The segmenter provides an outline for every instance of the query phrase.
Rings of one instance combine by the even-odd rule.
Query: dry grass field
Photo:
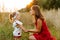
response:
[[[48,27],[50,30],[52,35],[56,37],[58,39],[56,40],[60,40],[60,9],[57,10],[59,11],[52,9],[54,10],[48,10],[50,11],[46,10],[43,11],[42,9],[41,11],[45,17],[47,22]],[[13,29],[12,25],[9,21],[9,13],[0,13],[0,40],[13,40],[13,34],[12,36]],[[32,18],[30,14],[28,13],[30,12],[27,12],[19,14],[21,15],[21,21],[22,21],[25,28],[28,29],[33,28],[32,19],[31,21]],[[21,40],[28,40],[28,34],[30,33],[24,33],[24,30],[22,34]]]

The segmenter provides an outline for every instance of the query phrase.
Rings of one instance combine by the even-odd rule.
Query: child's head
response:
[[[20,15],[19,12],[16,12],[16,19],[19,20],[20,19]]]
[[[13,13],[9,15],[9,16],[10,21],[12,21],[16,19],[18,19],[19,21],[20,17],[19,12],[13,12]]]

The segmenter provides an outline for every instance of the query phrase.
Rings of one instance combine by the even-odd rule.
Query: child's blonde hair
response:
[[[9,14],[9,19],[11,23],[13,20],[13,18],[16,14],[16,12],[12,12],[14,13]]]

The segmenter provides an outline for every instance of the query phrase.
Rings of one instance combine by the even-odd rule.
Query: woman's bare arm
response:
[[[35,32],[36,33],[41,31],[42,23],[41,19],[38,19],[37,21],[37,25],[36,29],[30,29],[27,31],[31,32]]]

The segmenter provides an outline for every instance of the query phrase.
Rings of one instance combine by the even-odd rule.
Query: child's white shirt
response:
[[[22,32],[22,29],[19,27],[18,29],[17,24],[22,25],[23,23],[18,20],[15,20],[13,23],[13,29],[14,27],[13,36],[21,36]]]

